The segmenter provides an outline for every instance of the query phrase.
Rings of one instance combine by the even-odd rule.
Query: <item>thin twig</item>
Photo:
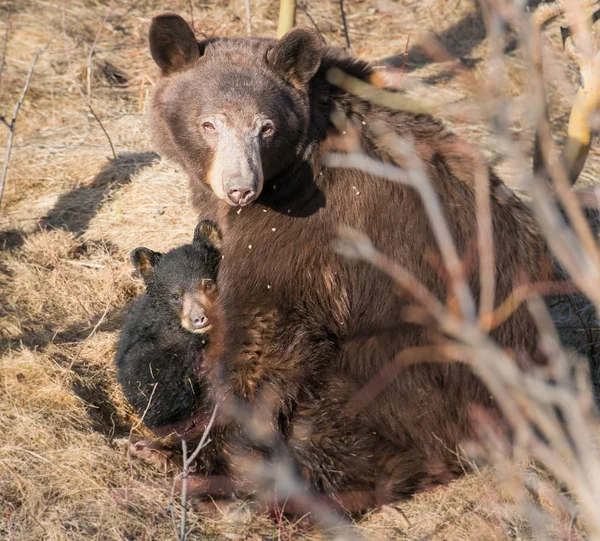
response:
[[[72,369],[74,364],[79,358],[85,346],[94,335],[100,326],[104,321],[112,304],[114,296],[109,299],[102,315],[87,337],[84,340],[81,344],[76,354],[71,361],[68,367],[67,372],[68,374]]]
[[[158,383],[153,384],[151,393],[149,397],[148,402],[141,416],[136,423],[131,426],[129,433],[127,445],[127,464],[129,475],[129,483],[126,489],[126,496],[125,515],[123,525],[123,537],[125,540],[125,533],[129,514],[130,496],[131,487],[133,483],[133,470],[131,458],[131,439],[134,431],[142,424],[147,413],[151,405],[154,394],[158,385]]]
[[[189,465],[187,451],[187,442],[184,438],[182,441],[183,465],[182,480],[181,513],[179,537],[179,541],[185,541],[187,526],[186,528],[187,512],[187,495],[188,475]]]
[[[248,37],[252,37],[251,20],[251,15],[250,0],[246,0],[245,2],[246,10],[247,33]]]
[[[187,441],[182,438],[182,456],[183,462],[182,471],[180,475],[181,479],[181,511],[180,526],[178,536],[178,541],[185,541],[189,533],[186,526],[187,516],[188,481],[190,465],[196,460],[201,450],[211,441],[208,437],[215,420],[218,408],[216,404],[210,419],[203,432],[201,439],[193,453],[188,458],[187,449]],[[176,476],[173,483],[172,495],[174,495],[174,489],[177,478]],[[174,516],[172,510],[172,519],[174,522]]]
[[[115,149],[111,139],[108,133],[100,119],[94,110],[88,95],[86,96],[81,86],[78,82],[72,66],[70,54],[67,41],[66,24],[66,10],[63,5],[62,25],[63,27],[63,38],[65,46],[65,53],[67,60],[69,72],[70,72],[74,85],[78,91],[89,110],[103,132],[109,144],[114,160],[118,159],[117,157]]]
[[[42,51],[38,49],[33,59],[22,91],[19,99],[15,107],[10,123],[7,122],[3,116],[2,119],[9,129],[9,133],[5,156],[0,181],[0,202],[1,204],[4,187],[8,172],[8,167],[13,145],[15,131],[17,118],[21,107],[24,101],[27,92],[29,88],[34,69],[38,59]]]
[[[408,51],[410,39],[410,34],[409,34],[406,41],[405,50],[403,56],[403,65],[402,65],[400,73],[399,80],[401,80],[405,70],[407,63],[408,55]]]
[[[407,167],[403,169],[394,165],[375,160],[362,153],[341,154],[331,153],[326,158],[326,164],[333,167],[350,168],[358,168],[371,174],[414,188],[419,194],[427,211],[440,253],[450,277],[453,291],[459,302],[463,317],[473,321],[476,313],[474,300],[471,291],[466,283],[461,262],[459,257],[446,220],[439,197],[424,171],[422,163],[408,142],[389,133],[377,139],[386,150],[391,151],[391,145],[389,139],[393,139],[397,151],[406,161]]]
[[[190,15],[191,23],[191,27],[193,32],[195,33],[195,29],[194,28],[195,24],[194,17],[194,11],[193,0],[189,0]]]
[[[480,288],[481,292],[479,302],[479,321],[485,324],[486,320],[493,313],[495,300],[496,281],[495,277],[496,267],[494,249],[494,241],[491,208],[491,197],[489,172],[483,163],[475,157],[475,190],[478,252],[480,261],[479,270]]]
[[[193,453],[190,458],[190,462],[195,461],[200,451],[209,443],[208,436],[216,418],[218,407],[219,406],[215,405],[213,412],[209,421],[204,431],[200,441],[198,445]]]
[[[344,33],[346,42],[346,46],[349,51],[352,52],[351,42],[350,41],[347,24],[344,6],[344,0],[339,0],[341,16],[342,20]]]
[[[10,27],[11,29],[11,5],[9,2],[8,7],[8,12],[4,42],[2,57],[0,61],[0,85],[1,87],[3,71],[5,65],[5,61],[8,42]]]
[[[301,3],[302,2],[297,1],[296,3],[297,7],[301,9],[305,14],[319,35],[324,44],[326,45],[327,43],[323,35],[317,25],[315,20],[313,18],[309,12],[306,6]]]
[[[92,62],[96,47],[101,34],[104,27],[110,15],[112,7],[112,1],[107,10],[106,14],[100,27],[96,35],[93,43],[91,47],[88,55],[87,64],[87,91],[88,99],[91,100],[91,84],[92,66]]]

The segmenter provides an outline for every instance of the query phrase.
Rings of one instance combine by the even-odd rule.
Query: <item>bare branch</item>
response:
[[[15,108],[9,125],[3,117],[4,124],[9,128],[9,133],[5,156],[2,171],[0,178],[0,204],[1,202],[6,179],[7,178],[9,162],[12,150],[16,126],[17,118],[27,92],[29,88],[34,69],[38,59],[42,51],[38,48],[31,64],[23,89],[15,107]]]
[[[69,72],[70,72],[74,85],[78,91],[89,110],[103,132],[108,142],[114,159],[117,159],[115,148],[109,135],[103,124],[93,108],[91,102],[90,97],[85,94],[81,86],[77,80],[76,74],[74,73],[67,41],[66,24],[66,10],[63,5],[62,23],[63,29],[63,37],[65,48],[65,53],[67,60]]]
[[[342,154],[329,154],[326,161],[327,165],[335,167],[357,168],[380,177],[412,187],[419,193],[428,214],[440,253],[448,270],[453,290],[458,299],[463,317],[475,321],[475,305],[472,295],[464,278],[462,266],[449,230],[439,198],[423,169],[421,162],[408,142],[390,134],[386,134],[385,138],[390,138],[394,140],[396,149],[406,161],[406,169],[372,159],[362,153]],[[385,141],[383,136],[378,140],[384,144],[388,152],[392,145]]]
[[[191,462],[195,461],[200,451],[208,444],[210,440],[208,440],[209,433],[214,423],[218,409],[218,405],[215,405],[213,412],[209,421],[204,431],[200,441],[195,450],[191,456],[189,460]]]
[[[210,419],[203,432],[201,439],[193,453],[188,458],[187,442],[184,438],[182,441],[182,454],[183,464],[182,471],[180,475],[181,479],[181,511],[180,526],[178,536],[178,541],[184,541],[188,538],[187,523],[188,480],[190,467],[194,462],[203,448],[210,443],[209,434],[215,420],[219,405],[215,405]],[[174,493],[174,489],[177,477],[174,479],[172,495]],[[172,518],[174,521],[174,516],[172,513]]]
[[[245,2],[246,12],[247,32],[248,37],[252,37],[251,20],[251,15],[250,0],[246,0]]]
[[[341,17],[342,21],[344,34],[346,42],[346,46],[349,51],[352,52],[352,48],[349,36],[346,18],[344,6],[344,0],[339,0]]]
[[[479,268],[480,286],[481,290],[479,306],[479,320],[485,328],[486,319],[491,316],[494,309],[496,281],[495,276],[496,267],[495,260],[493,231],[490,198],[491,194],[489,172],[480,159],[474,156],[475,168],[475,187],[478,251],[480,263]]]
[[[403,63],[401,69],[399,78],[401,80],[405,70],[407,64],[408,54],[410,39],[410,34],[409,34],[406,41],[405,50],[403,56]]]
[[[87,92],[88,100],[91,100],[91,84],[92,66],[92,62],[96,47],[101,34],[104,27],[110,15],[112,7],[112,1],[108,8],[105,16],[99,28],[89,52],[87,62]]]
[[[533,19],[532,31],[533,45],[537,49],[533,56],[534,62],[541,69],[540,27],[549,20],[563,14],[567,16],[569,27],[563,34],[565,49],[568,56],[575,61],[579,69],[581,80],[571,111],[567,132],[567,139],[561,152],[560,161],[564,166],[570,185],[574,184],[582,171],[590,149],[592,134],[590,118],[600,104],[600,52],[593,53],[589,27],[591,20],[586,16],[586,8],[597,3],[588,1],[579,3],[565,0],[542,5],[537,9]],[[549,173],[542,164],[539,136],[536,132],[534,156],[534,170],[550,178]],[[545,127],[544,132],[549,134],[549,128]],[[544,116],[548,117],[547,107]],[[579,45],[574,45],[576,39]]]
[[[189,0],[190,16],[191,23],[190,24],[191,27],[193,32],[195,33],[195,29],[194,12],[193,0]]]
[[[296,6],[302,10],[305,14],[319,35],[324,44],[326,45],[327,43],[323,35],[317,25],[316,22],[311,15],[306,6],[299,1],[297,1]]]
[[[182,483],[181,508],[181,514],[179,536],[179,541],[185,541],[187,528],[186,524],[187,518],[187,490],[189,466],[187,451],[187,443],[184,438],[182,441],[182,456],[183,460]]]
[[[8,7],[8,13],[6,25],[6,30],[4,39],[4,43],[2,55],[0,62],[0,85],[1,87],[3,71],[5,65],[5,61],[8,42],[10,27],[11,29],[11,5],[9,2]]]

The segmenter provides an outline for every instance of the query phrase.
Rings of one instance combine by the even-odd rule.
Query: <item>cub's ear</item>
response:
[[[183,70],[200,57],[200,51],[198,43],[191,28],[183,18],[173,13],[164,13],[153,18],[151,24],[149,32],[149,44],[152,57],[161,70],[163,75],[168,75],[175,72]]]
[[[138,247],[131,252],[130,257],[131,262],[135,269],[140,273],[146,285],[154,273],[154,269],[162,257],[163,253],[156,252],[144,247]]]
[[[214,222],[210,220],[201,220],[195,228],[194,234],[193,243],[203,243],[207,241],[216,249],[220,251],[222,247],[222,235],[220,230]]]
[[[288,77],[294,86],[304,87],[316,73],[320,65],[322,57],[322,40],[316,31],[307,27],[295,27],[286,33],[267,53],[267,61],[278,72]]]

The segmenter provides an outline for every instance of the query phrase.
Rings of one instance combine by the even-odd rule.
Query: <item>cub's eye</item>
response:
[[[205,280],[203,283],[203,288],[206,293],[213,293],[216,289],[216,283],[212,280]]]
[[[182,298],[181,294],[177,293],[173,293],[171,296],[171,300],[174,302],[180,302]]]
[[[216,129],[214,125],[210,122],[203,122],[202,125],[203,130],[208,132],[212,132]]]
[[[274,132],[274,128],[272,124],[266,124],[261,128],[260,132],[263,137],[267,137],[272,135]]]

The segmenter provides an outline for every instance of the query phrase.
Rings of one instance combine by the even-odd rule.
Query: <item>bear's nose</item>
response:
[[[208,319],[205,314],[198,315],[192,319],[192,325],[194,329],[195,330],[199,330],[208,326]]]
[[[255,191],[251,189],[247,188],[232,188],[227,192],[227,196],[232,203],[239,206],[243,206],[249,204],[253,200],[255,195]]]

